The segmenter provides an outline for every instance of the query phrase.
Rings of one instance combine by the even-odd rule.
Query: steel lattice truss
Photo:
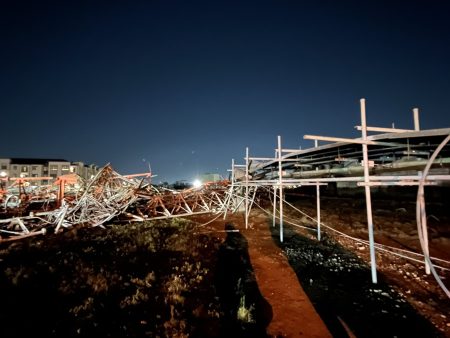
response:
[[[14,217],[0,220],[0,241],[13,240],[40,234],[44,234],[48,231],[60,232],[64,228],[70,228],[76,226],[83,226],[98,227],[113,221],[124,221],[128,220],[139,221],[187,216],[206,213],[219,213],[225,211],[229,194],[227,181],[206,184],[199,188],[194,188],[178,191],[166,189],[160,190],[142,180],[123,176],[114,171],[111,166],[107,165],[91,180],[87,182],[81,182],[81,187],[74,193],[64,195],[58,208],[51,211],[43,211],[21,217]],[[3,207],[7,206],[6,201]]]

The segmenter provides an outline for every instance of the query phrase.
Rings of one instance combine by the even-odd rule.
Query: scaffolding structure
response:
[[[320,193],[320,186],[330,184],[351,184],[364,187],[370,252],[372,282],[377,284],[377,272],[372,211],[371,188],[382,186],[418,186],[417,207],[418,232],[425,259],[424,263],[427,275],[431,272],[438,278],[429,259],[428,235],[426,219],[424,186],[446,184],[450,179],[450,147],[448,143],[450,139],[450,128],[425,130],[420,130],[418,108],[413,108],[414,129],[383,128],[367,126],[366,117],[366,100],[360,99],[361,125],[354,127],[362,133],[360,138],[345,138],[311,135],[305,135],[304,139],[315,141],[315,147],[307,149],[286,149],[282,147],[281,136],[277,137],[277,146],[274,157],[251,157],[247,146],[245,154],[245,164],[236,164],[232,159],[230,197],[234,206],[231,210],[236,210],[243,204],[246,229],[248,225],[248,219],[257,191],[270,189],[273,199],[273,227],[278,217],[280,242],[283,242],[283,220],[284,190],[304,186],[316,186],[317,232],[317,240],[321,240]],[[318,141],[330,142],[319,147]],[[379,134],[369,136],[367,132],[375,132]]]

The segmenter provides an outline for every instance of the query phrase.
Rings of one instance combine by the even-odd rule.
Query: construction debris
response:
[[[69,177],[61,177],[56,181],[57,187],[57,193],[44,189],[28,192],[23,189],[19,189],[23,196],[4,193],[0,197],[0,211],[5,215],[13,215],[5,219],[0,219],[0,241],[9,241],[50,232],[59,233],[62,229],[78,226],[98,227],[112,221],[142,221],[146,220],[186,216],[204,213],[219,213],[224,209],[228,182],[224,181],[205,184],[198,188],[193,188],[180,191],[165,189],[160,190],[134,175],[123,176],[113,170],[110,165],[106,165],[96,176],[86,182],[73,176]],[[27,215],[23,215],[34,201],[40,201],[40,210],[31,212]],[[66,185],[71,185],[71,189],[65,189]]]

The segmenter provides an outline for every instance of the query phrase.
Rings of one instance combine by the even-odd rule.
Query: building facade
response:
[[[50,183],[50,181],[55,179],[60,176],[73,173],[78,175],[84,179],[90,179],[98,173],[99,167],[93,164],[87,165],[82,162],[72,162],[62,159],[39,159],[17,158],[0,158],[0,178],[7,179],[10,181],[19,178],[36,178],[31,180],[33,185],[45,185]],[[51,179],[37,179],[40,177],[51,177]]]

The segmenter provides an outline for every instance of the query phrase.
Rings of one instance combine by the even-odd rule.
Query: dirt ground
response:
[[[419,315],[427,319],[438,331],[443,336],[450,337],[450,301],[438,284],[434,277],[425,273],[423,257],[413,256],[418,262],[413,261],[376,249],[376,258],[379,284],[372,286],[372,294],[378,297],[384,293],[379,291],[381,283],[386,283],[394,292],[413,308]],[[405,250],[421,253],[420,243],[417,234],[417,228],[415,218],[415,203],[410,200],[375,199],[373,203],[374,207],[375,242]],[[368,235],[364,200],[352,198],[322,198],[321,204],[322,214],[322,222],[337,230],[353,237],[368,240]],[[447,202],[443,204],[438,202],[427,204],[430,255],[448,261],[446,262],[435,262],[448,270],[436,269],[446,287],[450,288],[450,263],[450,214]],[[325,228],[324,244],[333,246],[335,242],[345,250],[354,254],[358,260],[362,260],[366,265],[370,265],[370,257],[368,247]],[[291,197],[292,203],[307,214],[315,216],[316,212],[315,197]],[[298,224],[315,228],[317,224],[288,207],[287,213],[293,218],[299,220]],[[291,230],[302,235],[316,243],[316,232],[295,226]],[[338,261],[337,266],[342,270],[341,262]],[[370,272],[366,272],[366,276],[370,281]],[[336,265],[334,261],[331,268]]]
[[[426,275],[422,264],[409,261],[386,253],[377,252],[378,276],[377,285],[371,282],[370,260],[368,247],[337,235],[330,231],[322,232],[322,242],[317,242],[315,231],[285,224],[284,229],[284,242],[280,244],[278,223],[274,229],[267,214],[259,210],[254,210],[250,218],[249,229],[245,231],[242,216],[232,219],[234,224],[239,224],[240,232],[248,241],[250,253],[252,246],[258,248],[257,264],[252,260],[259,286],[264,297],[271,306],[274,314],[266,333],[272,336],[316,336],[314,332],[321,332],[321,336],[328,336],[322,330],[324,325],[333,337],[450,337],[450,327],[447,315],[450,309],[450,302],[432,276]],[[352,236],[367,239],[367,229],[362,225],[365,220],[365,207],[352,201],[325,199],[322,205],[322,221]],[[376,209],[374,221],[385,226],[376,230],[376,242],[399,247],[418,250],[417,235],[413,229],[413,222],[404,224],[409,216],[402,209],[396,217],[383,209]],[[282,308],[287,303],[294,304],[305,293],[320,318],[304,320],[305,304],[287,310]],[[443,230],[439,233],[433,231],[430,247],[432,254],[448,252],[447,241],[441,237],[447,233]],[[294,205],[311,215],[315,215],[315,198],[295,198]],[[311,220],[286,207],[286,217],[298,224],[309,227],[316,226]],[[294,271],[298,279],[289,279],[289,284],[276,282],[281,269]],[[401,220],[401,229],[392,234],[390,223],[397,226]],[[272,283],[273,292],[264,292],[264,283]],[[448,271],[440,274],[444,281],[450,277]],[[280,268],[273,271],[274,260],[280,264]],[[280,251],[275,254],[272,248],[274,242]],[[294,289],[299,282],[301,291]],[[381,207],[383,203],[374,202],[377,207]],[[276,316],[275,308],[283,315]],[[300,327],[307,330],[295,333]],[[217,229],[218,223],[209,225]],[[445,254],[437,257],[446,258]],[[434,238],[438,239],[435,246]],[[436,225],[430,227],[435,230]]]
[[[40,335],[51,337],[287,337],[450,337],[450,303],[433,278],[425,274],[423,265],[377,251],[378,283],[372,285],[367,247],[325,230],[319,243],[314,231],[285,223],[283,244],[279,240],[279,226],[272,227],[271,217],[255,207],[250,218],[249,229],[245,229],[242,214],[237,214],[203,225],[212,217],[108,226],[107,229],[74,229],[59,235],[48,235],[0,245],[0,337],[17,337]],[[411,204],[375,201],[374,214],[376,242],[419,251]],[[353,237],[367,239],[364,204],[360,200],[324,198],[322,204],[322,222]],[[430,249],[432,255],[448,260],[450,255],[447,210],[430,208]],[[289,202],[315,217],[315,198],[287,196]],[[286,218],[301,226],[316,227],[310,219],[287,207]],[[443,282],[449,281],[449,271],[442,271]]]

